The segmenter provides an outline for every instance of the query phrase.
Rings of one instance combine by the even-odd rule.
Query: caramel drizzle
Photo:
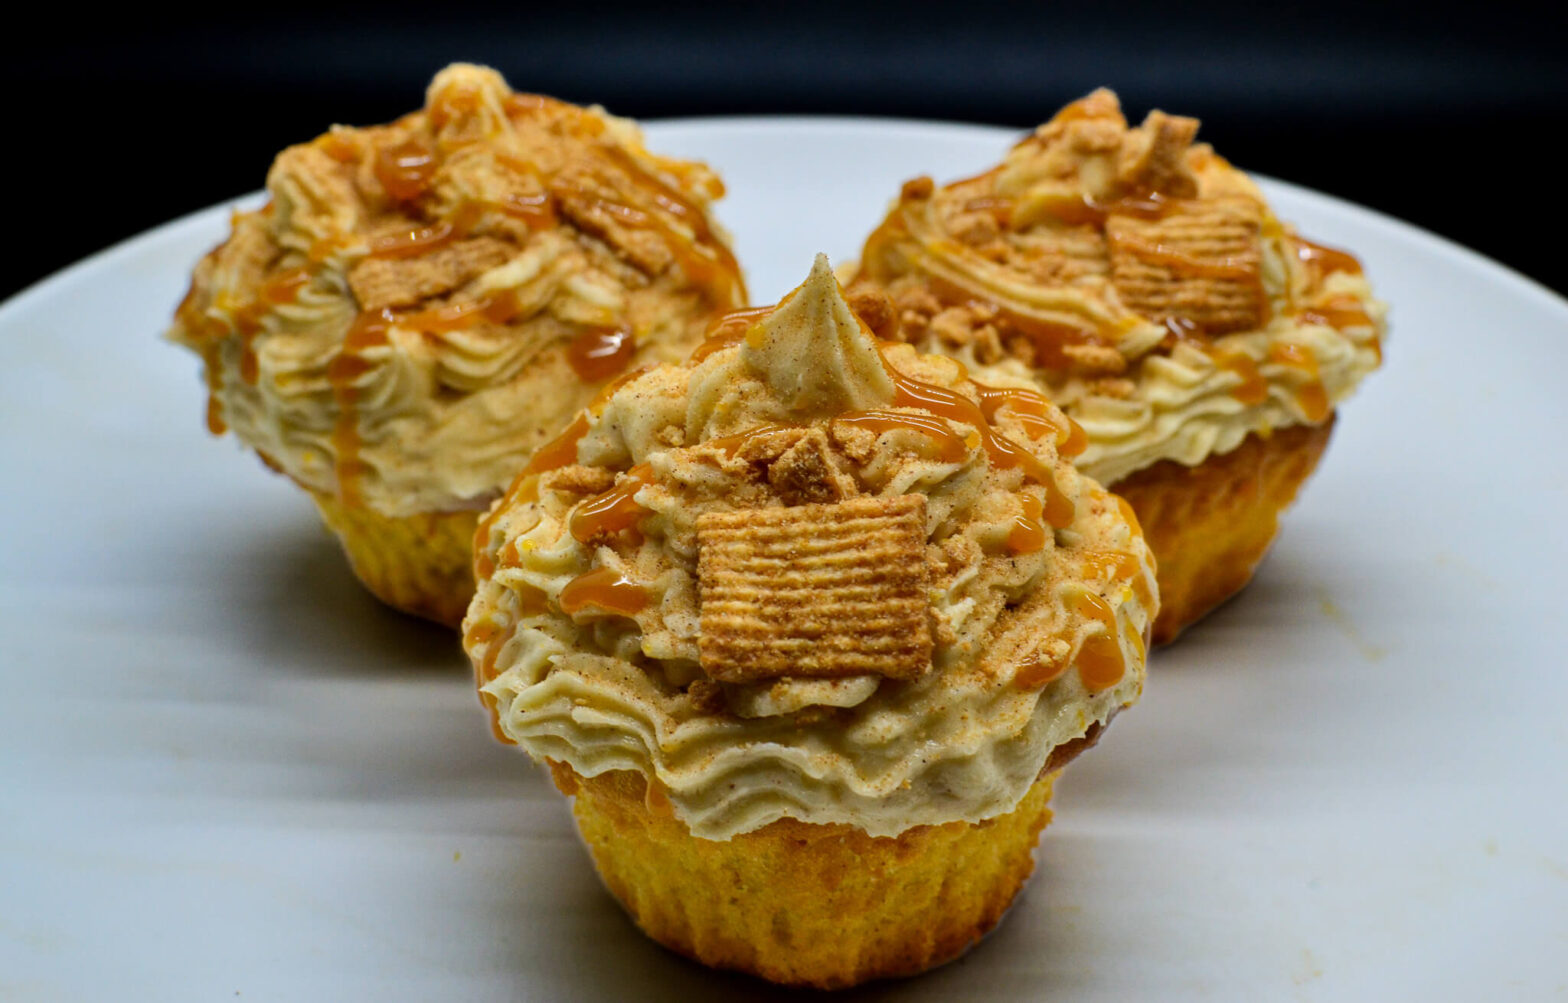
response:
[[[353,322],[338,353],[328,364],[326,374],[338,407],[338,413],[331,441],[334,447],[339,497],[346,503],[354,503],[360,500],[360,481],[367,466],[358,458],[363,442],[358,427],[359,380],[374,364],[364,357],[363,351],[389,344],[389,331],[398,319],[389,309],[376,312],[362,312]]]
[[[1318,324],[1340,330],[1359,326],[1374,327],[1375,323],[1359,301],[1343,298],[1337,298],[1324,304],[1303,308],[1299,314],[1299,321],[1304,324]]]
[[[1034,660],[1018,668],[1013,678],[1012,685],[1017,689],[1028,691],[1041,688],[1065,674],[1072,664],[1069,659],[1047,659],[1038,655]]]
[[[1213,355],[1216,366],[1223,371],[1234,373],[1240,378],[1240,384],[1231,391],[1231,396],[1244,405],[1255,406],[1264,402],[1268,397],[1268,383],[1251,357],[1240,351],[1224,351]]]
[[[1108,585],[1126,582],[1144,609],[1153,609],[1153,596],[1142,563],[1133,554],[1116,551],[1087,551],[1081,554],[1085,578],[1103,582]],[[1129,520],[1136,526],[1136,516]]]
[[[942,418],[896,411],[876,409],[846,413],[833,419],[833,424],[865,429],[877,435],[896,430],[916,432],[933,446],[924,457],[946,463],[961,463],[967,456],[967,443]]]
[[[635,337],[630,329],[625,327],[595,327],[581,332],[567,345],[567,360],[576,375],[585,382],[595,383],[624,371],[635,355],[637,346]]]
[[[427,333],[444,333],[471,328],[482,322],[503,324],[514,318],[522,308],[515,290],[507,289],[482,295],[473,300],[428,308],[401,316],[397,321],[401,326]]]
[[[1076,594],[1073,603],[1075,611],[1085,619],[1098,622],[1104,627],[1103,632],[1086,637],[1080,647],[1077,659],[1079,674],[1086,689],[1091,693],[1098,693],[1115,686],[1124,676],[1126,667],[1120,644],[1119,632],[1113,608],[1100,596],[1086,591]]]
[[[415,200],[427,190],[439,166],[435,153],[416,137],[404,142],[378,151],[373,162],[373,174],[394,201],[406,202]]]
[[[1022,497],[1022,513],[1015,517],[1007,538],[1007,548],[1014,556],[1038,552],[1044,548],[1047,538],[1047,533],[1042,521],[1043,507],[1042,501],[1031,494],[1025,493]]]
[[[1353,327],[1369,327],[1376,331],[1376,324],[1360,302],[1353,299],[1337,298],[1327,303],[1302,309],[1298,315],[1299,322],[1303,324],[1316,324],[1330,327],[1338,331]],[[1375,334],[1368,343],[1379,365],[1384,359],[1380,340]]]
[[[1091,591],[1074,594],[1069,608],[1085,620],[1098,622],[1104,629],[1085,638],[1078,651],[1076,662],[1081,680],[1088,692],[1097,693],[1117,685],[1125,676],[1126,666],[1114,609],[1105,599]],[[1109,576],[1111,582],[1127,581],[1146,609],[1152,608],[1152,596],[1142,566],[1132,554],[1107,551],[1091,551],[1083,554],[1086,575],[1090,578]],[[1037,657],[1034,661],[1017,668],[1012,685],[1023,690],[1037,689],[1061,677],[1075,661],[1071,659],[1049,660]],[[1127,638],[1141,659],[1145,651],[1144,639],[1130,631]],[[1118,495],[1117,500],[1133,526],[1137,525],[1124,501]]]
[[[782,432],[795,431],[802,426],[778,423],[769,423],[739,434],[720,437],[709,440],[701,445],[720,451],[727,458],[732,459],[746,447],[750,442]]]
[[[688,279],[708,291],[713,302],[723,304],[745,299],[745,290],[738,264],[729,248],[713,234],[705,214],[674,188],[646,170],[626,151],[616,146],[608,146],[605,151],[651,199],[661,209],[691,231],[690,238],[678,232],[657,215],[650,216],[649,222],[675,254]]]
[[[1343,272],[1358,275],[1363,273],[1363,268],[1358,258],[1347,252],[1317,243],[1296,235],[1295,239],[1297,260],[1303,265],[1315,269],[1320,277],[1336,272]]]
[[[496,665],[500,652],[505,648],[515,634],[518,623],[514,620],[503,629],[489,619],[475,624],[464,638],[464,648],[471,649],[480,644],[488,645],[482,659],[475,666],[475,678],[481,705],[488,711],[493,735],[499,741],[506,744],[515,744],[504,732],[499,723],[499,705],[496,697],[482,689],[497,677]]]
[[[494,565],[488,554],[488,541],[494,521],[505,510],[514,504],[537,500],[539,475],[576,463],[579,442],[590,430],[590,417],[599,415],[611,396],[621,387],[647,372],[647,367],[624,373],[604,386],[586,408],[577,414],[562,432],[534,452],[505,495],[481,520],[476,534],[475,565],[479,578],[493,575]]]
[[[980,395],[981,411],[987,421],[994,421],[999,410],[1006,408],[1014,415],[1029,436],[1038,440],[1048,431],[1053,434],[1058,455],[1068,458],[1079,455],[1087,448],[1088,442],[1086,434],[1080,425],[1064,412],[1051,406],[1043,395],[1035,391],[1019,388],[996,388],[970,381]]]
[[[563,613],[575,617],[577,613],[592,607],[614,615],[633,617],[647,607],[650,601],[646,589],[627,578],[620,572],[608,567],[598,567],[575,578],[562,589],[558,603]]]
[[[892,366],[883,353],[883,366],[894,386],[893,406],[919,409],[975,428],[993,466],[1002,469],[1022,468],[1026,478],[1042,485],[1046,491],[1045,514],[1048,523],[1055,528],[1063,528],[1071,523],[1075,506],[1060,489],[1051,470],[1031,452],[995,430],[985,416],[979,404],[953,390],[909,377]]]
[[[705,338],[690,354],[688,362],[694,366],[718,351],[740,344],[744,339],[748,331],[776,308],[772,306],[746,308],[724,314],[714,319],[708,327]]]
[[[1278,342],[1270,348],[1270,360],[1280,365],[1302,372],[1308,379],[1297,393],[1297,401],[1308,421],[1315,423],[1323,421],[1328,415],[1331,409],[1326,389],[1320,377],[1319,365],[1314,354],[1304,346]]]
[[[603,534],[614,534],[634,527],[649,510],[636,502],[634,497],[641,489],[654,483],[653,468],[647,463],[640,463],[623,473],[614,487],[579,504],[569,519],[569,528],[572,536],[580,542],[586,543]]]

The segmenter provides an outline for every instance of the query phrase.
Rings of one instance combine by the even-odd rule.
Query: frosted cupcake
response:
[[[1351,255],[1309,242],[1275,217],[1257,187],[1205,144],[1194,144],[1198,121],[1152,112],[1141,126],[1130,129],[1112,92],[1100,90],[1064,109],[984,174],[938,188],[928,177],[912,181],[865,246],[854,291],[860,296],[880,290],[892,299],[879,333],[959,358],[981,378],[1027,376],[1084,429],[1088,441],[1076,465],[1130,501],[1158,559],[1162,604],[1153,639],[1163,643],[1245,585],[1276,534],[1279,515],[1314,468],[1329,439],[1337,407],[1380,362],[1385,313]]]
[[[1147,631],[1158,608],[1151,556],[1126,506],[1062,458],[1072,426],[1024,380],[971,381],[957,362],[878,342],[849,306],[824,257],[778,307],[732,315],[684,366],[661,366],[608,391],[535,458],[483,523],[476,539],[478,586],[463,638],[499,736],[550,764],[606,884],[651,938],[711,966],[740,969],[781,983],[833,987],[923,970],[958,955],[997,922],[1029,874],[1057,771],[1142,692]]]
[[[478,517],[533,453],[609,380],[632,368],[683,357],[701,338],[710,316],[746,302],[741,275],[708,206],[723,188],[707,167],[648,154],[635,124],[592,109],[512,91],[492,69],[455,64],[434,77],[424,109],[386,126],[333,131],[279,155],[267,179],[270,201],[258,211],[235,213],[232,236],[200,263],[168,337],[202,354],[209,391],[208,424],[215,435],[227,430],[308,491],[366,587],[395,608],[456,625],[472,595],[471,545]]]

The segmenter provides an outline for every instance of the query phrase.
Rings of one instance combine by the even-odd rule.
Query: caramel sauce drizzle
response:
[[[690,281],[708,291],[713,302],[721,304],[745,299],[745,291],[738,264],[729,248],[713,234],[705,214],[674,188],[639,165],[629,153],[617,146],[607,146],[604,151],[656,205],[691,231],[690,238],[678,232],[657,215],[648,216],[648,222],[665,240]]]
[[[1071,226],[1091,226],[1102,227],[1110,215],[1128,215],[1147,220],[1160,219],[1181,201],[1171,199],[1158,192],[1128,193],[1113,200],[1102,201],[1081,192],[1075,200],[1062,199],[1045,207],[1048,214],[1061,223]]]
[[[1297,259],[1302,265],[1315,268],[1320,277],[1339,271],[1358,275],[1364,272],[1359,259],[1347,252],[1310,241],[1304,237],[1295,237]]]
[[[488,619],[473,626],[465,637],[465,647],[471,648],[479,644],[488,644],[484,656],[475,667],[475,675],[481,704],[489,713],[493,736],[499,741],[506,744],[515,744],[500,727],[498,702],[495,696],[482,689],[497,677],[496,663],[500,653],[507,645],[515,634],[517,623],[515,619],[503,629]]]
[[[1302,309],[1298,316],[1299,322],[1305,324],[1319,324],[1331,327],[1338,331],[1353,327],[1376,327],[1375,322],[1358,300],[1343,298],[1337,298],[1327,303]],[[1380,365],[1383,359],[1381,340],[1375,336],[1368,343]]]
[[[522,584],[514,587],[518,598],[518,608],[515,615],[505,627],[501,627],[492,620],[479,621],[470,628],[464,639],[464,647],[470,649],[482,644],[487,645],[485,655],[475,667],[475,675],[481,703],[490,714],[492,731],[497,740],[507,744],[513,744],[511,739],[505,735],[499,724],[499,710],[496,698],[482,689],[497,677],[496,664],[500,654],[515,635],[520,618],[545,612],[548,608],[548,601],[544,592],[530,585]]]
[[[1125,498],[1118,494],[1111,495],[1115,502],[1122,518],[1140,538],[1144,535],[1139,518],[1132,506]]]
[[[1000,469],[1022,468],[1026,478],[1042,485],[1046,490],[1045,516],[1048,523],[1055,528],[1063,528],[1071,523],[1075,505],[1061,492],[1050,469],[1031,452],[995,430],[985,416],[980,405],[955,391],[909,377],[891,365],[884,354],[882,359],[885,371],[894,385],[893,406],[915,408],[974,427],[993,465]]]
[[[644,588],[610,567],[599,567],[575,578],[561,590],[559,604],[563,613],[573,616],[590,606],[611,614],[632,617],[649,605],[649,596]]]
[[[634,500],[635,493],[654,482],[652,467],[647,463],[640,463],[626,471],[614,487],[581,503],[570,517],[569,526],[572,536],[580,542],[587,542],[604,533],[613,534],[634,527],[649,511]]]
[[[373,163],[373,173],[391,198],[400,202],[414,201],[427,190],[439,166],[435,153],[416,137],[405,142],[378,150]]]
[[[1107,332],[1097,325],[1093,328],[1031,316],[921,267],[928,290],[945,306],[962,306],[992,317],[1004,341],[1020,336],[1026,338],[1034,348],[1036,366],[1064,369],[1070,361],[1062,350],[1064,346],[1078,344],[1109,345],[1103,335]],[[867,274],[889,278],[883,259],[899,257],[887,249],[904,240],[913,238],[900,210],[895,208],[868,238],[862,251],[862,262]],[[952,187],[987,178],[993,171],[966,182],[956,182]],[[918,201],[905,196],[903,203]]]
[[[1161,322],[1167,331],[1167,338],[1172,339],[1176,342],[1194,342],[1203,343],[1202,330],[1196,322],[1187,317],[1173,314],[1167,317]]]
[[[1050,660],[1038,656],[1035,660],[1017,669],[1012,682],[1014,687],[1021,690],[1028,691],[1041,688],[1065,674],[1071,663],[1068,659]]]
[[[369,257],[381,259],[401,259],[420,256],[441,248],[466,235],[477,225],[487,208],[483,203],[469,202],[459,207],[450,217],[427,226],[398,231],[375,239],[370,244]]]
[[[1038,552],[1044,548],[1047,538],[1047,533],[1042,521],[1043,513],[1043,503],[1032,494],[1025,493],[1022,497],[1023,512],[1015,517],[1007,539],[1008,550],[1015,555],[1020,555]]]
[[[415,228],[380,237],[371,242],[369,256],[373,258],[400,259],[418,256],[438,249],[454,241],[459,236],[457,227],[449,221],[440,221],[430,226]]]
[[[507,289],[485,294],[473,300],[428,308],[402,316],[398,321],[402,326],[428,333],[444,333],[470,328],[484,322],[503,324],[515,317],[521,309],[516,290]]]
[[[545,472],[576,463],[578,442],[589,432],[589,414],[585,411],[579,413],[561,434],[535,451],[522,472],[523,476]]]
[[[701,445],[719,450],[728,458],[732,458],[744,449],[746,445],[752,441],[771,435],[800,428],[800,426],[775,423],[769,423],[739,434],[714,438]]]
[[[878,435],[892,430],[904,430],[916,432],[932,445],[925,458],[947,463],[962,462],[967,454],[967,443],[946,422],[937,417],[887,410],[875,409],[846,413],[833,419],[833,423],[866,429]]]
[[[359,149],[355,143],[335,132],[329,132],[316,139],[316,146],[338,163],[346,164],[358,162],[360,154]]]
[[[1076,612],[1086,619],[1099,622],[1104,628],[1102,633],[1090,635],[1082,642],[1077,659],[1079,673],[1085,687],[1090,693],[1098,693],[1119,683],[1125,673],[1125,661],[1121,650],[1119,632],[1113,609],[1104,599],[1092,592],[1077,593],[1073,603]]]
[[[534,195],[510,195],[495,205],[498,210],[509,217],[520,220],[531,229],[538,230],[547,229],[557,224],[558,218],[552,198],[547,192]]]
[[[219,396],[223,388],[223,377],[221,367],[221,342],[212,335],[210,322],[197,308],[198,290],[194,278],[175,312],[176,319],[194,335],[200,336],[200,350],[203,362],[204,377],[208,393],[205,418],[210,434],[221,437],[227,429]]]
[[[491,577],[496,569],[495,561],[489,556],[489,546],[491,531],[495,520],[502,511],[515,505],[536,501],[539,497],[539,476],[526,470],[518,474],[503,496],[480,520],[476,529],[473,546],[476,578],[482,579]],[[511,554],[514,559],[517,554],[515,546],[509,544]],[[498,555],[505,563],[507,547],[503,547],[502,554]]]
[[[1246,406],[1254,406],[1262,403],[1268,398],[1268,385],[1255,362],[1243,352],[1221,352],[1213,355],[1216,366],[1222,370],[1234,373],[1240,377],[1241,383],[1231,391],[1232,397]]]
[[[581,332],[567,346],[567,360],[576,375],[585,382],[598,382],[622,372],[630,363],[636,352],[636,341],[631,329],[623,327],[595,327]]]
[[[1108,584],[1128,582],[1134,595],[1147,610],[1153,607],[1153,595],[1141,564],[1133,554],[1115,551],[1087,551],[1082,554],[1085,578],[1103,580]],[[1136,527],[1136,520],[1134,516],[1132,522]]]
[[[718,351],[740,344],[749,329],[773,311],[775,306],[747,307],[724,314],[714,319],[707,328],[705,340],[698,345],[689,356],[689,363],[695,365]]]
[[[648,370],[640,369],[623,374],[602,388],[587,408],[577,414],[562,432],[534,452],[505,495],[480,521],[476,534],[475,555],[476,570],[481,578],[493,575],[494,565],[488,554],[488,539],[495,519],[506,509],[513,505],[538,499],[538,475],[576,463],[578,444],[590,429],[590,416],[600,413],[611,395],[620,387]]]
[[[359,482],[366,467],[358,457],[362,442],[358,426],[359,389],[355,382],[374,366],[361,354],[364,350],[388,344],[390,327],[398,320],[388,308],[377,312],[362,312],[353,322],[338,353],[327,365],[327,377],[338,407],[338,416],[331,438],[335,451],[339,497],[346,503],[355,503],[360,499]]]
[[[1277,342],[1270,348],[1270,360],[1280,365],[1300,371],[1308,377],[1307,382],[1297,391],[1297,401],[1308,420],[1314,423],[1320,422],[1327,417],[1331,409],[1326,390],[1320,378],[1319,366],[1315,357],[1309,349],[1299,345]]]
[[[1299,314],[1299,320],[1305,324],[1319,324],[1339,330],[1359,326],[1374,327],[1374,321],[1359,302],[1353,299],[1337,298],[1326,303],[1316,306],[1303,308]]]
[[[297,301],[298,294],[310,281],[310,273],[304,268],[291,268],[280,271],[266,280],[258,289],[255,299],[234,312],[233,330],[239,337],[241,352],[239,369],[241,378],[247,384],[254,385],[259,377],[259,363],[254,346],[255,337],[263,330],[263,320],[275,307]]]
[[[995,388],[971,381],[980,396],[981,412],[988,421],[994,421],[996,414],[1003,408],[1010,410],[1031,437],[1038,439],[1048,432],[1053,433],[1058,454],[1068,458],[1079,455],[1088,447],[1087,435],[1079,424],[1063,412],[1050,406],[1045,397],[1038,392],[1019,388]],[[1064,421],[1061,425],[1055,421],[1058,416]]]

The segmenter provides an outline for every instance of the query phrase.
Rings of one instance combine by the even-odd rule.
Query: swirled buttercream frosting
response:
[[[1102,89],[1068,106],[1013,148],[1000,165],[978,176],[939,187],[926,177],[911,181],[864,249],[857,282],[890,295],[894,308],[888,336],[952,355],[988,379],[997,372],[1030,377],[1086,431],[1089,443],[1077,466],[1108,485],[1162,459],[1192,465],[1236,447],[1248,434],[1290,425],[1321,423],[1380,361],[1386,314],[1351,255],[1312,243],[1276,218],[1253,181],[1195,139],[1198,121],[1156,111],[1130,129],[1114,94]]]
[[[1055,754],[1081,746],[1142,691],[1147,630],[1158,606],[1152,558],[1128,509],[1066,459],[1083,445],[1080,431],[1023,379],[975,382],[960,363],[875,339],[820,256],[807,280],[775,306],[724,317],[685,365],[661,365],[611,386],[534,459],[482,521],[476,541],[477,592],[464,624],[464,643],[500,737],[585,776],[636,770],[699,838],[724,839],[783,818],[854,825],[873,835],[892,835],[918,825],[990,818],[1014,808]]]
[[[202,354],[210,395],[207,421],[216,434],[227,429],[305,487],[394,517],[482,506],[501,492],[535,449],[612,377],[639,365],[681,358],[701,336],[710,315],[745,303],[743,280],[708,205],[723,193],[719,179],[703,165],[651,155],[634,124],[601,111],[511,90],[493,69],[455,64],[434,77],[423,109],[382,127],[340,128],[279,154],[267,178],[268,203],[257,211],[235,213],[231,237],[201,262],[168,336]]]

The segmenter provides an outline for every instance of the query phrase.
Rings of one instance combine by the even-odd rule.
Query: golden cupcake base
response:
[[[810,824],[787,818],[723,842],[696,838],[636,772],[619,771],[585,779],[563,764],[551,763],[558,788],[575,797],[574,815],[603,880],[645,933],[664,946],[712,967],[742,971],[781,984],[833,990],[878,978],[915,974],[958,957],[997,924],[1034,868],[1033,849],[1051,814],[1048,806],[1056,773],[1042,775],[1013,812],[980,822],[916,827],[896,837],[872,837],[851,826]]]
[[[1300,487],[1315,468],[1329,440],[1334,422],[1333,415],[1324,424],[1290,426],[1267,435],[1251,434],[1237,448],[1191,467],[1165,460],[1108,486],[1131,504],[1157,560],[1160,609],[1153,627],[1153,644],[1169,643],[1188,627],[1245,586],[1277,534],[1279,514],[1292,503]]]
[[[480,512],[424,513],[408,517],[387,517],[359,504],[345,504],[334,496],[312,491],[311,495],[326,526],[337,536],[356,576],[381,601],[401,611],[453,627],[459,626],[475,590],[472,567],[472,546]]]

